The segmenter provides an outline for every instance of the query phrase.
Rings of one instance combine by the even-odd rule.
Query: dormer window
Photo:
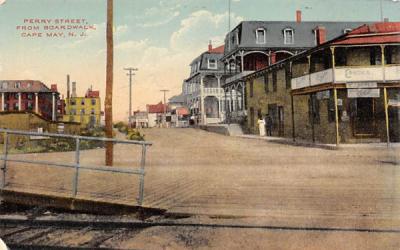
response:
[[[208,59],[208,69],[217,69],[217,61],[214,59]]]
[[[232,35],[231,38],[231,44],[234,45],[235,43],[235,35]]]
[[[265,44],[266,42],[266,35],[265,37],[266,32],[265,29],[261,28],[260,28],[256,30],[256,43],[259,44]]]
[[[21,87],[21,83],[20,82],[16,82],[15,84],[15,88],[20,88]]]
[[[294,44],[294,30],[290,28],[286,28],[288,29],[284,29],[284,44]]]
[[[345,28],[347,29],[344,29],[343,33],[344,31],[344,34],[346,34],[352,31],[353,30],[349,28]]]

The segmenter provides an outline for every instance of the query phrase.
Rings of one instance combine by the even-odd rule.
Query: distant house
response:
[[[12,111],[32,111],[40,115],[46,119],[56,121],[58,116],[57,112],[63,112],[62,107],[62,102],[60,102],[60,95],[57,90],[57,85],[53,83],[49,89],[43,82],[34,80],[0,80],[0,91],[1,95],[0,110],[1,112]]]
[[[65,110],[65,114],[62,121],[73,122],[80,122],[82,127],[92,128],[100,126],[101,118],[102,114],[101,109],[101,103],[99,91],[95,91],[90,88],[86,92],[85,96],[81,97],[76,96],[75,89],[72,94],[69,98],[67,97],[65,101],[66,105]]]
[[[224,45],[214,48],[210,42],[207,52],[206,51],[192,61],[190,75],[183,83],[183,93],[192,118],[195,122],[201,124],[218,123],[224,120],[225,115],[223,111],[224,100],[223,90],[221,87],[225,80],[224,69],[224,64],[220,61],[223,56],[224,50]]]
[[[164,104],[160,101],[158,104],[152,105],[150,104],[146,106],[147,111],[148,115],[148,126],[151,127],[162,126],[160,125],[164,122],[167,122],[167,118],[165,114],[169,111],[168,105]]]
[[[132,119],[133,126],[136,128],[145,128],[149,127],[148,111],[135,111],[133,115],[131,121]]]

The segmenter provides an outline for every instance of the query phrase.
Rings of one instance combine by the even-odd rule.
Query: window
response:
[[[91,103],[92,105],[96,105],[96,99],[91,99]]]
[[[32,83],[27,83],[27,88],[28,88],[32,87]]]
[[[254,108],[252,107],[250,107],[250,127],[254,127],[255,124],[254,119]]]
[[[29,93],[27,96],[27,98],[28,100],[32,100],[33,99],[33,95]]]
[[[290,89],[291,87],[291,78],[290,63],[287,63],[285,66],[285,75],[286,89]]]
[[[256,43],[259,44],[265,44],[266,42],[265,29],[261,28],[260,28],[256,30]]]
[[[81,109],[81,114],[84,115],[85,113],[85,109]]]
[[[76,110],[75,109],[71,109],[70,111],[70,115],[76,115]]]
[[[214,59],[208,59],[208,68],[211,69],[217,69],[217,61]]]
[[[32,102],[28,102],[28,105],[27,106],[28,110],[33,110],[33,106]]]
[[[272,80],[273,92],[276,92],[277,90],[277,72],[275,71],[273,71],[272,76]]]
[[[15,84],[15,88],[20,88],[21,87],[21,83],[20,82],[16,82]]]
[[[71,105],[76,105],[76,100],[75,99],[71,99],[70,102]]]
[[[381,56],[381,52],[379,47],[371,47],[370,50],[370,65],[381,65],[382,63]]]
[[[81,105],[85,105],[85,100],[83,98],[81,101]]]
[[[319,100],[317,99],[315,94],[312,94],[308,102],[309,106],[309,118],[310,124],[314,123],[315,124],[319,124],[320,122],[319,102]]]
[[[239,32],[237,32],[235,33],[237,44],[240,44],[239,36]]]
[[[254,81],[252,78],[250,81],[250,91],[249,89],[250,93],[250,97],[253,97],[254,92],[253,94],[254,90]]]
[[[265,93],[268,93],[269,92],[269,88],[268,84],[269,85],[268,76],[267,72],[264,76],[264,87]]]
[[[284,30],[284,44],[294,44],[294,30],[289,28]]]
[[[235,35],[232,35],[231,38],[231,44],[234,45],[235,43]]]
[[[2,85],[3,90],[4,89],[8,88],[8,82],[3,82]]]
[[[91,109],[91,114],[94,115],[95,113],[95,109]]]

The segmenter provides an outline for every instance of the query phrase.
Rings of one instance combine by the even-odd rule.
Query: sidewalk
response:
[[[330,150],[338,150],[344,148],[383,148],[387,147],[387,143],[361,143],[353,144],[355,143],[349,144],[338,144],[340,145],[333,144],[313,143],[308,141],[296,138],[295,142],[290,138],[277,137],[267,136],[263,136],[246,134],[242,135],[234,136],[237,137],[251,139],[263,140],[268,142],[281,144],[299,146],[317,148],[325,149]],[[390,143],[390,148],[400,148],[400,143]]]

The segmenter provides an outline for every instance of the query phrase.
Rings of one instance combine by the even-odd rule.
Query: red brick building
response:
[[[0,112],[11,111],[32,111],[39,114],[45,118],[53,121],[57,120],[57,116],[64,112],[64,105],[62,100],[60,100],[60,95],[57,90],[57,85],[53,84],[50,89],[42,82],[34,80],[0,80]]]

